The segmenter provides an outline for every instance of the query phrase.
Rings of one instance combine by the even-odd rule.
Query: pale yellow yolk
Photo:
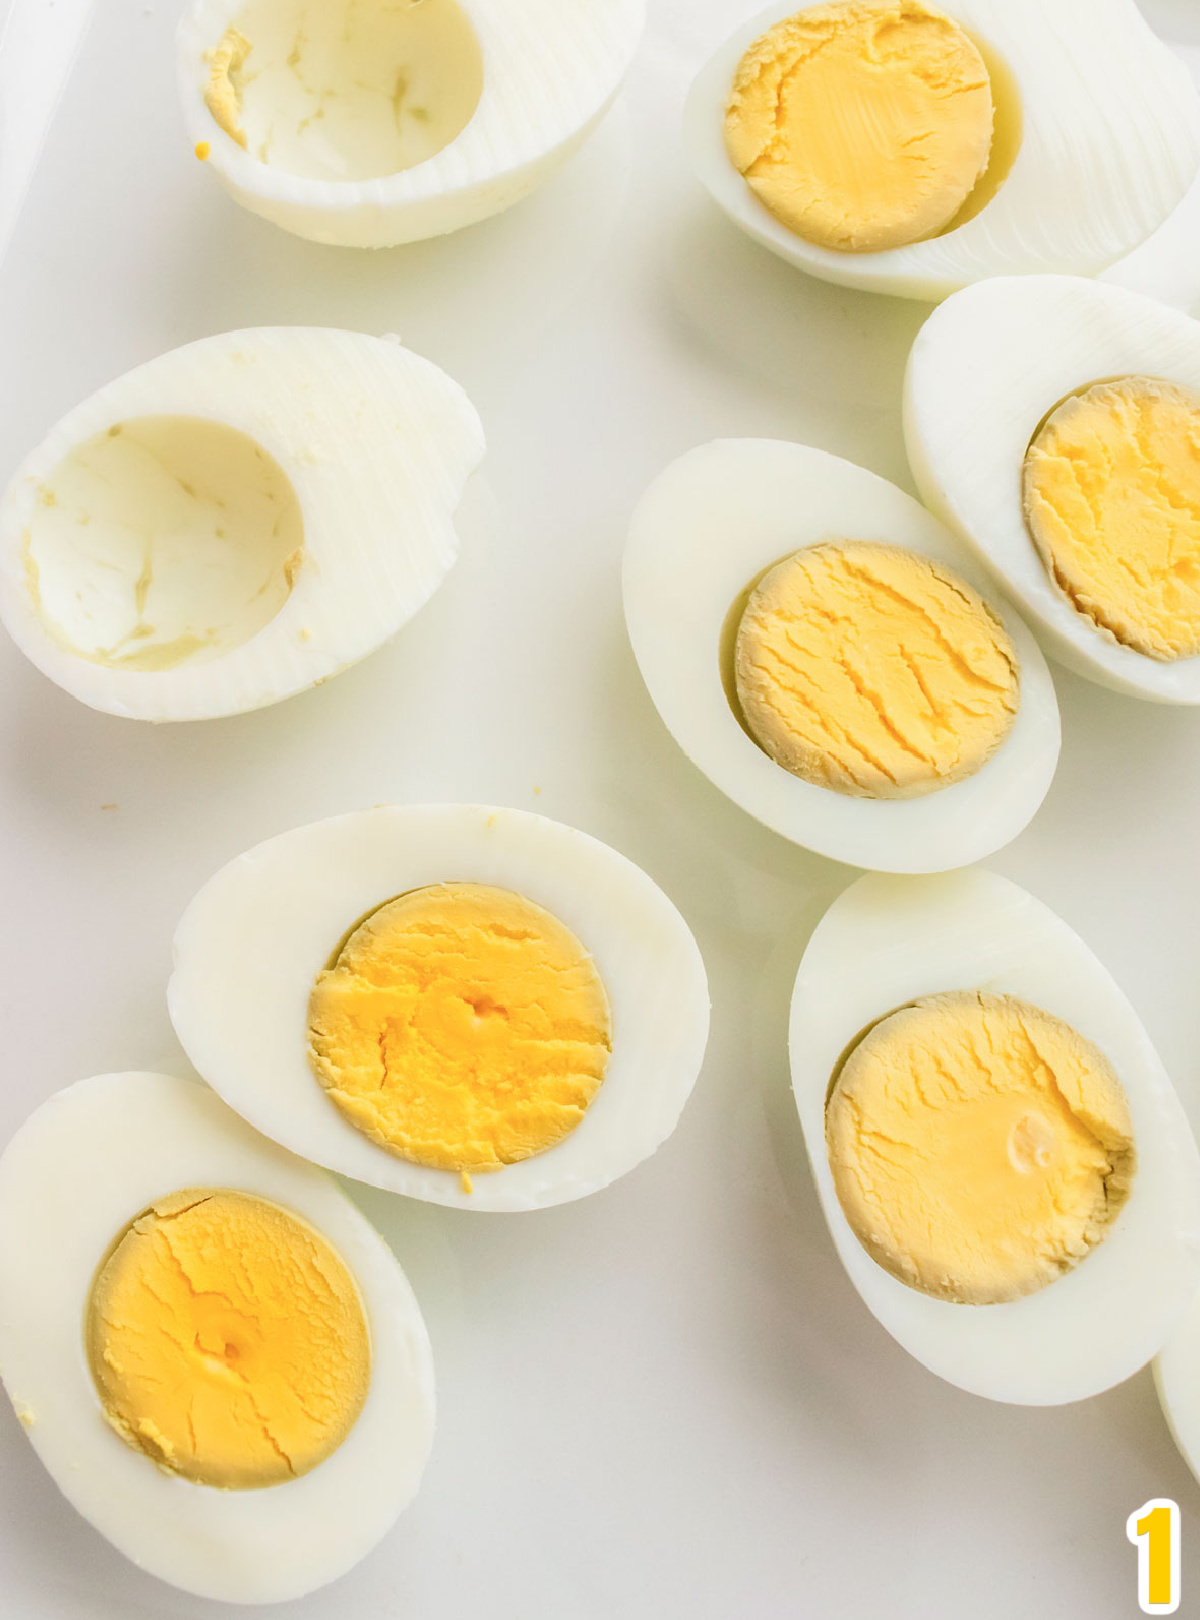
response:
[[[1029,531],[1051,575],[1079,613],[1118,642],[1161,662],[1200,655],[1200,395],[1182,386],[1139,376],[1095,385],[1060,405],[1049,417],[1030,445],[1024,465],[1024,506]]]
[[[884,1018],[853,1048],[836,1079],[827,1108],[827,1147],[839,1201],[860,1242],[881,1265],[910,1286],[950,1301],[979,1304],[1000,1302],[1035,1292],[1075,1266],[1102,1239],[1128,1195],[1136,1161],[1125,1093],[1103,1054],[1068,1024],[1016,998],[972,991],[933,996]]]
[[[186,1191],[157,1202],[124,1232],[97,1276],[88,1305],[86,1336],[90,1364],[107,1420],[126,1442],[156,1463],[196,1483],[228,1489],[268,1487],[300,1476],[329,1456],[347,1436],[365,1401],[370,1375],[369,1333],[357,1286],[339,1255],[309,1223],[271,1203],[239,1191]]]
[[[988,166],[995,118],[990,78],[978,50],[956,22],[916,0],[848,0],[807,9],[777,24],[751,47],[739,66],[726,110],[725,141],[730,159],[771,213],[792,232],[822,247],[851,252],[881,251],[921,240],[951,224]]]
[[[414,891],[384,905],[356,929],[314,987],[309,1006],[309,1051],[314,1070],[334,1103],[356,1127],[389,1152],[422,1165],[462,1172],[491,1170],[542,1153],[578,1126],[604,1079],[613,1041],[607,994],[594,963],[576,937],[549,913],[517,894],[477,884],[450,884]]]
[[[210,56],[210,74],[205,100],[214,122],[242,147],[247,148],[247,138],[241,126],[241,101],[244,67],[252,48],[251,42],[235,28],[230,28]]]
[[[734,658],[737,697],[747,727],[763,749],[785,769],[817,785],[858,797],[895,798],[922,795],[962,779],[978,770],[1008,734],[1019,706],[1018,661],[1009,636],[988,606],[965,582],[924,556],[874,542],[846,542],[807,547],[771,569],[752,593],[738,629]]]

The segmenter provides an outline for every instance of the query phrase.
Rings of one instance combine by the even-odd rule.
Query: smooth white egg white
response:
[[[327,1176],[249,1130],[210,1090],[195,1082],[148,1073],[124,1073],[85,1080],[52,1097],[25,1123],[0,1158],[0,1375],[37,1453],[70,1503],[138,1567],[188,1592],[234,1603],[267,1603],[296,1598],[341,1576],[375,1546],[415,1494],[431,1447],[435,1420],[432,1356],[421,1313],[402,1270],[378,1234]],[[224,1491],[167,1474],[126,1444],[106,1422],[86,1357],[83,1328],[90,1288],[113,1240],[156,1199],[196,1187],[243,1191],[270,1200],[308,1220],[332,1244],[358,1282],[372,1336],[371,1382],[364,1407],[345,1441],[325,1460],[300,1478],[261,1490]]]
[[[323,681],[378,648],[424,605],[456,560],[459,542],[451,519],[467,480],[482,458],[484,445],[479,418],[460,387],[433,365],[392,341],[339,330],[276,328],[222,334],[170,352],[111,382],[64,417],[24,462],[0,505],[0,615],[16,644],[40,670],[81,701],[111,714],[152,721],[205,719],[259,708]],[[124,423],[144,418],[186,418],[220,424],[246,435],[276,461],[290,481],[302,513],[304,553],[283,606],[255,634],[215,656],[194,657],[166,669],[125,668],[69,641],[47,617],[44,580],[31,567],[31,533],[44,518],[48,484],[66,457]],[[59,539],[59,597],[87,604],[83,627],[102,642],[105,614],[125,612],[136,586],[131,578],[114,597],[116,576],[86,539],[98,526]],[[184,617],[198,578],[168,554],[153,588],[171,600],[173,567],[181,570],[173,597]],[[175,540],[169,532],[154,538],[166,554]]]
[[[1150,30],[1133,0],[938,0],[938,8],[959,22],[980,48],[990,67],[1002,117],[1005,81],[1010,78],[1019,104],[1020,145],[1007,176],[977,214],[929,240],[875,253],[841,253],[812,244],[785,228],[755,196],[725,154],[723,116],[739,62],[747,49],[775,23],[806,8],[783,1],[756,16],[721,47],[695,81],[685,112],[685,140],[697,176],[725,213],[753,238],[806,272],[844,285],[914,298],[936,299],[982,277],[1051,271],[1093,275],[1146,248],[1131,274],[1167,284],[1181,267],[1169,241],[1160,242],[1165,266],[1158,275],[1157,251],[1146,245],[1183,202],[1200,173],[1200,96],[1185,66]],[[1200,296],[1200,267],[1193,256],[1189,296]]]
[[[374,248],[398,245],[458,230],[510,207],[557,171],[589,136],[614,99],[642,35],[646,0],[461,0],[482,52],[482,95],[467,126],[441,151],[397,173],[366,180],[309,178],[263,162],[217,126],[205,102],[211,53],[243,10],[246,0],[195,0],[183,17],[179,34],[179,80],[185,120],[192,140],[210,145],[209,165],[238,203],[300,237],[334,245]],[[293,0],[279,0],[279,10],[295,12],[298,28],[302,7]]]
[[[1175,381],[1200,390],[1200,323],[1137,293],[1094,281],[1059,276],[997,279],[960,292],[934,312],[919,333],[909,357],[904,396],[905,439],[912,472],[926,504],[965,539],[1032,620],[1050,654],[1081,675],[1125,694],[1175,704],[1200,703],[1200,657],[1162,663],[1123,645],[1079,614],[1052,580],[1028,533],[1022,507],[1022,467],[1028,447],[1046,415],[1063,399],[1099,381],[1135,374]]]
[[[651,696],[666,725],[689,758],[730,799],[779,834],[830,858],[881,870],[912,872],[943,870],[970,863],[1010,842],[1034,816],[1054,776],[1060,745],[1060,722],[1053,685],[1037,644],[1018,616],[992,593],[965,548],[908,494],[864,469],[821,450],[772,440],[726,440],[699,447],[673,462],[652,484],[633,516],[624,559],[624,603],[631,643]],[[722,639],[735,602],[765,569],[803,547],[841,539],[880,541],[904,547],[947,565],[987,598],[1014,642],[1020,662],[1021,694],[1018,716],[1005,742],[974,776],[920,798],[884,801],[850,797],[802,780],[773,761],[744,731],[726,695],[721,666]]]
[[[822,1207],[842,1263],[867,1307],[904,1348],[938,1376],[972,1393],[1005,1402],[1048,1406],[1091,1397],[1133,1374],[1160,1350],[1200,1281],[1200,1158],[1182,1106],[1142,1025],[1117,985],[1074,931],[1032,895],[992,873],[973,871],[920,879],[868,875],[842,894],[819,924],[802,959],[792,1000],[790,1046],[794,1094]],[[908,1287],[878,1265],[862,1247],[841,1210],[826,1152],[825,1113],[828,1090],[839,1059],[870,1024],[919,996],[971,988],[1019,997],[1061,1018],[1097,1045],[1113,1065],[1129,1100],[1138,1162],[1131,1195],[1104,1239],[1075,1269],[1034,1295],[982,1307],[945,1302]]]
[[[186,911],[175,936],[175,968],[168,993],[171,1018],[193,1065],[230,1105],[265,1134],[318,1164],[384,1189],[464,1209],[513,1212],[568,1202],[601,1189],[651,1155],[673,1131],[702,1064],[710,1019],[707,983],[701,955],[682,917],[647,875],[615,851],[583,833],[528,812],[466,805],[383,807],[325,821],[276,837],[232,862],[207,883]],[[614,1045],[605,1079],[579,1127],[552,1149],[493,1173],[474,1175],[473,1192],[464,1191],[459,1174],[407,1162],[379,1147],[348,1122],[319,1086],[307,1055],[307,1006],[313,984],[339,942],[362,917],[397,895],[442,882],[488,884],[521,894],[564,922],[591,954],[609,993]]]
[[[1162,1410],[1179,1450],[1195,1476],[1200,1482],[1200,1292],[1192,1295],[1182,1319],[1169,1338],[1155,1361],[1155,1379]]]

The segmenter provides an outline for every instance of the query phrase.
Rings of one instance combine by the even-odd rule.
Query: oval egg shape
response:
[[[814,933],[802,960],[792,1000],[790,1042],[793,1089],[821,1205],[841,1261],[869,1310],[906,1350],[938,1376],[974,1394],[1009,1403],[1050,1406],[1091,1397],[1132,1375],[1159,1351],[1191,1298],[1200,1274],[1200,1158],[1181,1104],[1141,1023],[1116,984],[1072,929],[1030,894],[992,873],[978,870],[918,880],[869,874],[836,900]],[[1115,1071],[1128,1101],[1138,1162],[1129,1196],[1101,1241],[1073,1269],[1027,1297],[981,1305],[954,1303],[910,1288],[871,1258],[842,1212],[826,1148],[826,1103],[839,1062],[869,1026],[916,999],[957,990],[979,990],[1018,998],[1062,1020],[1098,1047]]]

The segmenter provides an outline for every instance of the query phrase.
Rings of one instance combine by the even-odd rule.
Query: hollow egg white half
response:
[[[392,341],[336,329],[276,328],[224,333],[169,352],[110,383],[66,415],[26,459],[0,503],[0,616],[17,645],[41,671],[81,701],[107,713],[148,721],[199,720],[260,708],[322,682],[381,646],[423,606],[455,562],[459,546],[452,515],[485,447],[479,418],[461,388],[435,366]]]
[[[883,251],[850,254],[814,245],[785,228],[756,198],[726,154],[723,135],[724,111],[741,57],[776,22],[810,7],[783,0],[744,25],[719,49],[695,81],[685,111],[684,138],[697,176],[724,212],[754,239],[806,272],[843,285],[920,299],[937,299],[982,277],[1050,271],[1121,276],[1121,261],[1138,252],[1128,272],[1138,283],[1190,298],[1200,293],[1200,269],[1193,254],[1187,291],[1178,285],[1181,253],[1166,224],[1178,209],[1190,218],[1196,202],[1188,193],[1200,177],[1200,97],[1185,65],[1152,33],[1133,0],[938,0],[937,9],[957,21],[979,48],[992,77],[997,120],[992,162],[956,223],[932,238]]]
[[[328,820],[281,835],[237,858],[209,881],[192,902],[177,929],[168,1001],[175,1030],[197,1071],[257,1129],[310,1160],[377,1187],[441,1204],[481,1211],[520,1211],[574,1200],[601,1189],[649,1157],[673,1131],[700,1069],[708,1035],[709,1001],[703,961],[686,923],[654,882],[623,856],[579,831],[527,812],[467,805],[381,807]],[[324,1093],[309,1064],[306,1011],[315,980],[349,930],[385,902],[419,889],[445,883],[487,885],[521,895],[566,925],[589,953],[607,990],[612,1019],[612,1052],[603,1082],[580,1124],[554,1147],[490,1174],[477,1174],[469,1191],[458,1172],[421,1165],[393,1155],[350,1124]]]
[[[623,565],[624,612],[635,655],[658,712],[686,754],[722,792],[770,829],[822,855],[858,866],[905,872],[943,870],[970,863],[1011,841],[1034,816],[1054,776],[1060,745],[1059,713],[1050,674],[1031,634],[1011,608],[994,597],[963,545],[911,497],[883,478],[827,452],[781,440],[721,440],[696,448],[669,465],[646,492],[632,519]],[[722,650],[735,606],[762,572],[802,548],[833,540],[872,540],[896,545],[946,564],[982,594],[1010,635],[1020,662],[1020,703],[1014,726],[1003,743],[973,776],[924,797],[899,800],[853,798],[798,778],[771,759],[746,733],[726,693]]]
[[[1200,322],[1132,291],[1077,277],[1003,278],[963,290],[933,312],[913,343],[905,379],[904,426],[909,462],[925,503],[967,541],[1035,625],[1049,653],[1077,673],[1127,695],[1176,704],[1200,704],[1200,657],[1161,662],[1116,641],[1081,615],[1052,580],[1028,532],[1023,511],[1022,469],[1029,446],[1046,416],[1068,397],[1102,381],[1137,375],[1200,388]]]
[[[180,88],[187,131],[221,182],[244,207],[295,234],[326,244],[367,248],[394,246],[454,231],[509,208],[560,168],[595,129],[620,87],[644,28],[645,0],[427,0],[399,7],[388,0],[193,0],[182,20],[178,39]],[[213,62],[232,32],[251,49],[235,58],[237,122],[213,117]]]
[[[122,1073],[82,1081],[51,1098],[26,1121],[0,1158],[0,1375],[31,1443],[64,1495],[87,1520],[140,1568],[186,1591],[231,1603],[267,1603],[296,1598],[344,1574],[376,1545],[415,1494],[430,1450],[434,1425],[433,1368],[425,1325],[404,1273],[380,1237],[329,1177],[254,1133],[211,1092],[196,1082],[150,1073]],[[106,1421],[84,1348],[84,1319],[93,1280],[118,1234],[153,1203],[182,1190],[206,1187],[250,1193],[301,1216],[334,1247],[357,1282],[371,1334],[371,1373],[365,1404],[342,1444],[307,1474],[262,1490],[221,1490],[166,1473],[119,1437]]]
[[[1189,1302],[1200,1277],[1200,1158],[1181,1104],[1138,1017],[1109,974],[1070,927],[1025,890],[985,870],[915,879],[868,874],[843,893],[820,922],[802,959],[791,1002],[790,1047],[793,1089],[821,1205],[843,1265],[868,1308],[905,1349],[941,1378],[974,1394],[1009,1403],[1050,1406],[1090,1397],[1131,1376],[1158,1352]],[[1098,1047],[1114,1068],[1128,1100],[1138,1161],[1130,1196],[1101,1242],[1070,1272],[1029,1296],[998,1304],[967,1305],[940,1300],[901,1283],[866,1253],[841,1210],[826,1150],[826,1101],[839,1060],[871,1024],[917,998],[954,990],[979,990],[1015,996],[1065,1021]]]

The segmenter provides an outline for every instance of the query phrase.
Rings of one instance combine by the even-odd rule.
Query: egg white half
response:
[[[1155,1380],[1163,1412],[1179,1450],[1196,1478],[1200,1482],[1200,1292],[1191,1296],[1182,1319],[1162,1349],[1155,1362]]]
[[[293,175],[260,162],[216,124],[204,102],[211,67],[206,59],[241,11],[243,0],[195,0],[183,17],[178,38],[180,92],[190,138],[210,145],[209,165],[241,205],[293,233],[326,244],[373,248],[398,245],[457,230],[511,207],[561,167],[590,134],[614,98],[642,35],[646,0],[462,0],[462,7],[473,25],[483,53],[483,92],[473,117],[456,139],[429,159],[392,176],[364,181],[319,180]]]
[[[376,1545],[417,1491],[433,1439],[434,1407],[432,1359],[424,1322],[405,1276],[384,1242],[329,1177],[255,1134],[206,1088],[192,1081],[143,1072],[86,1079],[51,1098],[25,1123],[0,1158],[0,1376],[39,1456],[71,1504],[139,1568],[198,1596],[240,1603],[268,1603],[299,1597],[345,1573]],[[170,1475],[127,1445],[106,1422],[86,1357],[83,1326],[92,1282],[115,1237],[156,1199],[197,1186],[244,1191],[272,1201],[306,1219],[332,1243],[359,1284],[372,1340],[371,1380],[365,1404],[347,1438],[325,1461],[299,1478],[262,1490],[224,1491]]]
[[[1140,1021],[1114,981],[1072,929],[1030,894],[992,873],[976,870],[921,879],[868,875],[842,894],[819,924],[802,959],[792,1000],[790,1046],[794,1094],[822,1207],[842,1263],[868,1308],[905,1349],[938,1376],[974,1394],[1009,1403],[1050,1406],[1093,1396],[1133,1374],[1160,1350],[1200,1281],[1200,1158],[1182,1106]],[[1020,997],[1064,1020],[1097,1045],[1114,1066],[1130,1104],[1138,1162],[1130,1197],[1103,1240],[1075,1269],[1037,1293],[1011,1302],[976,1307],[942,1301],[904,1285],[876,1263],[857,1240],[838,1201],[826,1151],[825,1110],[830,1080],[843,1053],[871,1023],[917,998],[946,991],[977,989]]]
[[[661,890],[636,866],[592,837],[528,812],[466,805],[383,807],[321,822],[277,837],[233,861],[206,884],[186,911],[175,936],[175,969],[168,991],[171,1018],[193,1065],[230,1105],[264,1133],[312,1161],[375,1186],[441,1204],[479,1211],[519,1211],[567,1202],[601,1189],[651,1155],[673,1130],[699,1071],[708,1037],[709,1003],[703,961],[687,926]],[[591,954],[608,991],[613,1019],[613,1052],[603,1084],[580,1125],[556,1147],[494,1173],[476,1174],[469,1194],[457,1173],[414,1164],[386,1152],[348,1122],[327,1096],[312,1071],[307,1054],[307,1007],[313,984],[343,936],[366,914],[394,896],[442,882],[487,884],[519,893],[563,921]]]
[[[841,253],[809,243],[783,226],[755,196],[728,158],[722,133],[725,109],[738,65],[748,48],[779,20],[810,8],[782,1],[756,16],[721,47],[698,77],[688,98],[683,136],[698,178],[729,217],[757,241],[810,274],[844,285],[920,299],[936,299],[982,277],[1046,271],[1094,275],[1142,247],[1182,203],[1200,173],[1200,97],[1185,65],[1153,35],[1133,0],[938,0],[938,8],[959,22],[991,63],[998,61],[1014,81],[1020,102],[1021,144],[1006,179],[976,216],[926,241],[875,253]],[[1200,264],[1193,263],[1191,286],[1200,295]]]
[[[1034,622],[1048,652],[1077,673],[1128,695],[1177,704],[1200,703],[1200,656],[1164,663],[1122,645],[1079,613],[1052,580],[1028,532],[1022,507],[1022,469],[1027,449],[1046,415],[1064,398],[1097,382],[1128,375],[1143,375],[1200,388],[1200,322],[1128,290],[1076,277],[1001,278],[961,291],[935,311],[919,332],[908,362],[904,399],[905,440],[912,472],[925,502],[968,543]]]
[[[780,835],[835,860],[882,870],[921,872],[967,865],[1012,840],[1035,814],[1053,778],[1060,746],[1059,710],[1048,670],[1031,634],[1014,612],[996,598],[963,546],[911,497],[875,474],[821,450],[778,440],[717,440],[676,459],[653,483],[634,513],[624,559],[625,614],[633,648],[654,704],[684,752],[726,796]],[[840,538],[893,543],[948,565],[987,599],[1013,640],[1020,660],[1021,698],[1015,725],[998,750],[972,777],[917,799],[885,801],[855,798],[804,781],[785,770],[756,745],[736,718],[723,686],[720,653],[725,624],[740,595],[765,569],[801,548]]]

